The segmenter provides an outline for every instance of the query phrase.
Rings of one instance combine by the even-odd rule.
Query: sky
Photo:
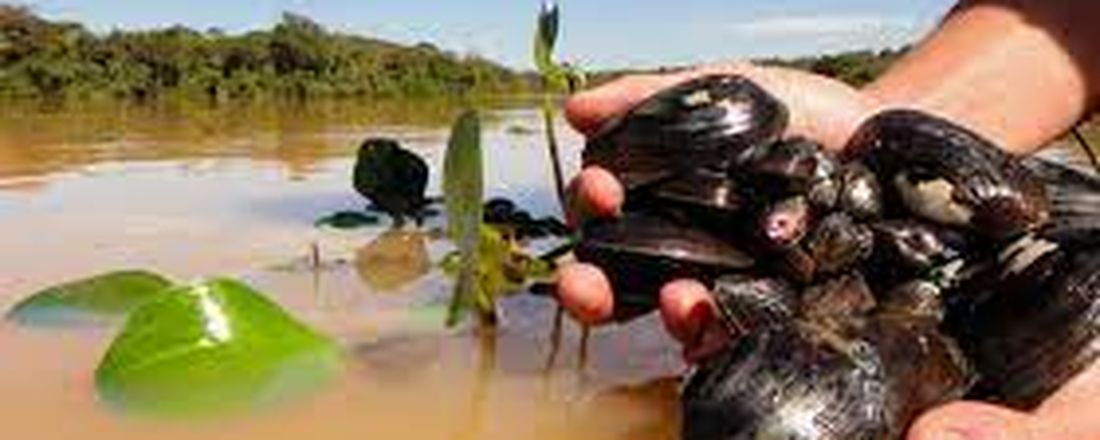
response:
[[[856,49],[892,47],[913,41],[929,30],[954,2],[943,0],[557,0],[562,10],[559,58],[593,69],[618,68],[645,68],[755,57],[800,55]],[[199,29],[218,28],[234,33],[271,26],[284,10],[304,14],[331,29],[406,43],[429,42],[456,52],[477,54],[516,68],[531,68],[530,53],[532,25],[541,0],[80,0],[25,0],[21,2],[47,18],[80,21],[96,31],[155,28],[180,24]]]

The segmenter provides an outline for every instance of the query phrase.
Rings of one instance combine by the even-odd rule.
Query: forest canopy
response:
[[[218,102],[264,98],[293,99],[337,98],[445,98],[526,93],[538,87],[536,74],[515,71],[475,55],[459,55],[426,43],[409,46],[363,36],[330,31],[305,16],[287,12],[272,28],[233,35],[214,29],[199,31],[180,26],[154,30],[118,30],[107,33],[94,33],[81,24],[46,20],[25,7],[0,4],[0,99],[42,99],[57,100],[102,98],[143,101],[172,96]],[[758,62],[794,67],[834,77],[857,86],[872,80],[907,49],[875,51],[857,51],[789,59],[765,59]],[[594,72],[594,83],[600,83],[630,71]]]
[[[103,97],[143,100],[172,95],[217,100],[269,97],[292,98],[339,97],[425,97],[512,93],[528,88],[527,78],[478,56],[449,53],[427,43],[406,46],[360,36],[328,31],[307,17],[287,12],[274,27],[232,36],[218,30],[198,31],[182,27],[136,31],[115,31],[104,34],[93,33],[80,24],[45,20],[24,7],[0,5],[0,98],[80,98]]]

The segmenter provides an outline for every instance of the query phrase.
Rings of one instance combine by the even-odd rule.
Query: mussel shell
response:
[[[751,180],[756,188],[763,192],[778,192],[780,196],[793,194],[804,195],[817,206],[829,209],[835,204],[839,191],[839,185],[834,179],[839,166],[836,157],[824,150],[821,145],[803,138],[796,137],[769,144],[758,144],[746,150],[738,160],[738,173]]]
[[[873,317],[865,326],[851,329],[849,334],[838,334],[811,324],[795,323],[785,328],[748,335],[722,353],[706,361],[690,376],[682,397],[685,440],[755,439],[768,438],[805,440],[838,439],[898,439],[918,414],[936,405],[962,396],[973,381],[971,371],[954,342],[937,331],[935,325],[926,321]]]
[[[746,208],[747,203],[741,192],[739,184],[724,173],[703,169],[693,169],[672,177],[632,191],[627,198],[624,209],[628,211],[658,212],[686,223],[699,224],[717,229],[727,228],[733,219]]]
[[[1023,409],[1033,408],[1100,357],[1100,247],[1070,249],[1058,249],[1041,256],[1022,271],[1007,274],[982,303],[969,308],[951,309],[951,327],[983,376],[976,396]]]
[[[878,114],[863,124],[853,138],[847,150],[859,157],[883,182],[891,184],[895,199],[916,215],[948,225],[967,227],[974,233],[995,239],[1015,236],[1041,226],[1048,218],[1047,200],[1042,182],[1017,159],[1005,153],[986,139],[945,119],[913,110],[892,110]]]
[[[968,249],[963,235],[949,229],[914,220],[890,220],[870,225],[875,237],[874,253],[867,268],[876,280],[895,285],[899,281],[923,276],[934,268],[959,256]]]
[[[1082,170],[1072,166],[1062,164],[1039,158],[1029,157],[1022,162],[1044,182],[1050,202],[1050,223],[1042,232],[1043,236],[1065,243],[1085,244],[1089,245],[1100,244],[1100,179],[1095,172]]]
[[[874,234],[868,226],[857,222],[845,213],[837,212],[827,216],[818,223],[810,232],[803,245],[811,259],[815,262],[815,270],[817,274],[834,274],[846,271],[853,268],[870,256],[874,246]]]
[[[886,380],[880,359],[872,349],[844,350],[810,334],[813,330],[790,324],[785,328],[746,335],[725,351],[699,365],[689,378],[681,397],[684,440],[747,440],[767,438],[801,440],[886,439],[892,430],[886,410]]]
[[[762,278],[746,275],[723,276],[715,282],[712,294],[721,321],[731,334],[746,335],[761,331],[766,331],[788,326],[795,316],[799,302],[798,293],[790,283],[778,278]]]
[[[619,219],[591,222],[583,228],[583,239],[573,251],[578,260],[594,264],[604,270],[614,289],[614,308],[617,319],[628,319],[653,310],[658,304],[660,288],[666,283],[680,278],[693,278],[709,283],[719,275],[740,272],[752,267],[755,261],[743,251],[700,229],[685,227],[658,217],[637,213],[628,213]]]
[[[841,275],[810,287],[803,291],[799,303],[800,315],[808,319],[819,322],[831,321],[840,322],[866,315],[876,308],[876,300],[864,278],[858,272],[854,272]]]
[[[812,210],[806,198],[801,196],[796,196],[779,201],[764,209],[759,220],[759,229],[757,233],[765,246],[776,249],[783,249],[795,246],[801,242],[809,230],[812,218]]]
[[[937,322],[942,322],[945,314],[945,308],[942,289],[931,281],[916,279],[901,284],[889,290],[881,297],[880,312],[913,317],[922,317]]]
[[[840,190],[837,206],[840,210],[860,220],[869,220],[879,218],[883,213],[882,190],[877,178],[867,167],[858,162],[853,162],[844,163],[838,175]]]
[[[786,128],[788,116],[785,106],[755,83],[741,76],[716,74],[693,79],[657,93],[642,102],[620,117],[609,121],[587,145],[583,155],[584,165],[598,165],[614,173],[628,190],[669,176],[687,169],[706,167],[718,170],[726,170],[734,157],[747,147],[776,140]]]

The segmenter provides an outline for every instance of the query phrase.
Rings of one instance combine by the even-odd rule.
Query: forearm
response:
[[[944,21],[940,27],[864,91],[879,107],[907,107],[921,109],[947,117],[988,137],[1014,153],[1032,152],[1066,131],[1091,108],[1100,82],[1100,2],[1093,0],[993,0],[989,1],[963,1]]]

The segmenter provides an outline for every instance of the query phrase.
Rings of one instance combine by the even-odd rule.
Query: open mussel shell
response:
[[[710,282],[720,275],[745,271],[753,266],[755,260],[740,249],[702,230],[683,226],[662,218],[638,213],[628,213],[619,219],[590,222],[582,231],[583,239],[574,250],[577,260],[594,264],[604,270],[614,289],[614,307],[616,319],[627,319],[654,310],[658,304],[660,288],[666,283],[677,279],[690,278]]]
[[[939,334],[933,326],[907,321],[872,319],[865,329],[852,329],[850,334],[837,333],[805,322],[796,322],[784,328],[752,334],[741,339],[725,351],[701,364],[689,378],[682,397],[684,440],[759,439],[898,439],[919,413],[935,405],[962,396],[971,382],[969,369],[951,340]]]
[[[724,170],[735,156],[747,147],[776,140],[786,128],[788,116],[785,106],[753,82],[738,75],[715,74],[690,80],[660,92],[643,101],[622,116],[608,122],[586,147],[583,158],[585,165],[598,165],[614,173],[628,190],[663,178],[682,170],[706,166],[718,170]]]
[[[1049,216],[1043,183],[1017,159],[1005,153],[984,138],[947,120],[921,112],[909,110],[892,110],[880,113],[864,123],[854,136],[848,149],[867,165],[890,190],[898,204],[915,215],[946,225],[964,227],[977,234],[995,239],[1012,237],[1041,226]]]
[[[990,290],[979,304],[951,309],[949,317],[950,327],[973,360],[982,377],[975,396],[1023,409],[1033,408],[1100,357],[1100,247],[1068,247],[1052,249],[1040,240],[1027,245],[1037,250],[1017,250],[1009,267],[997,268],[1003,272],[1001,281],[990,286]],[[1027,267],[1021,267],[1020,259]]]

